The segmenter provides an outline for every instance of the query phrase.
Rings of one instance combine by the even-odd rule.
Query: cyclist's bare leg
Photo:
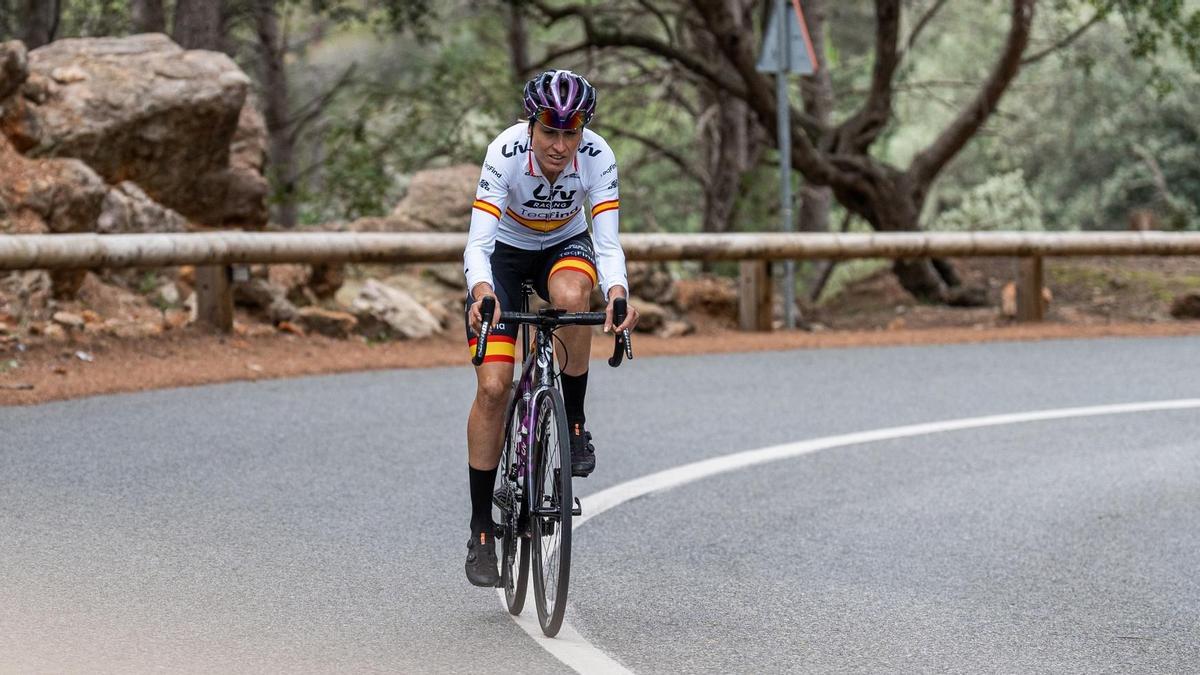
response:
[[[470,466],[479,470],[490,470],[496,468],[499,462],[503,433],[505,409],[509,399],[515,364],[499,362],[483,364],[475,369],[477,377],[477,392],[470,412],[467,426],[469,459]]]
[[[589,312],[592,286],[591,276],[572,270],[564,270],[550,277],[547,284],[552,305],[570,312]],[[561,344],[555,344],[559,363],[567,363],[563,372],[576,377],[588,371],[592,331],[590,326],[567,326],[558,329],[555,334],[562,340]],[[563,354],[564,347],[568,356]]]

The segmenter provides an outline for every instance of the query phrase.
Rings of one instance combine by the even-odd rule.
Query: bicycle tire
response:
[[[521,530],[522,515],[528,522],[526,502],[515,492],[507,502],[514,511],[506,514],[501,511],[504,521],[505,535],[502,540],[501,551],[501,585],[504,589],[507,609],[513,615],[519,615],[523,609],[527,592],[529,572],[530,540]],[[519,428],[521,421],[518,411],[520,401],[515,390],[508,411],[500,477],[502,488],[514,489],[509,480],[516,459],[515,430]]]
[[[564,402],[561,394],[555,387],[540,390],[535,397],[537,419],[534,428],[533,476],[527,500],[530,515],[533,581],[534,591],[539,620],[543,633],[548,637],[554,637],[560,629],[564,614],[569,584],[573,501],[571,487],[570,449]]]

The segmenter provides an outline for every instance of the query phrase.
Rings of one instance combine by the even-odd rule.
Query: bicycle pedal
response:
[[[574,506],[572,510],[572,516],[582,516],[582,509],[580,501],[578,497],[573,498]]]

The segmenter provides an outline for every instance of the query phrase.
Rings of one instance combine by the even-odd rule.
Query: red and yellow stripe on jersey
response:
[[[487,348],[484,363],[500,362],[505,363],[515,363],[515,338],[502,335],[491,334],[487,340]],[[470,338],[469,343],[469,351],[471,356],[475,356],[475,349],[477,342],[477,338]]]
[[[597,273],[593,264],[589,261],[583,258],[574,256],[569,256],[561,259],[553,265],[548,276],[550,278],[560,271],[571,270],[583,273],[590,277],[594,286],[598,280]]]
[[[473,204],[473,208],[483,211],[499,219],[502,216],[499,208],[492,204],[483,200],[476,199]]]
[[[572,221],[576,214],[574,213],[567,218],[555,220],[537,220],[524,218],[515,213],[512,209],[506,209],[506,214],[515,221],[526,227],[542,232],[549,232],[555,230]]]
[[[599,214],[607,211],[619,209],[619,200],[609,200],[595,205],[592,209],[591,215],[594,219]]]

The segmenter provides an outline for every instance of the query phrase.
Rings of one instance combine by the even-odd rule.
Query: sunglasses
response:
[[[553,109],[547,108],[541,108],[535,115],[535,119],[541,124],[552,129],[563,130],[579,130],[586,124],[587,120],[583,112],[579,111],[573,112],[564,119],[559,116]]]

